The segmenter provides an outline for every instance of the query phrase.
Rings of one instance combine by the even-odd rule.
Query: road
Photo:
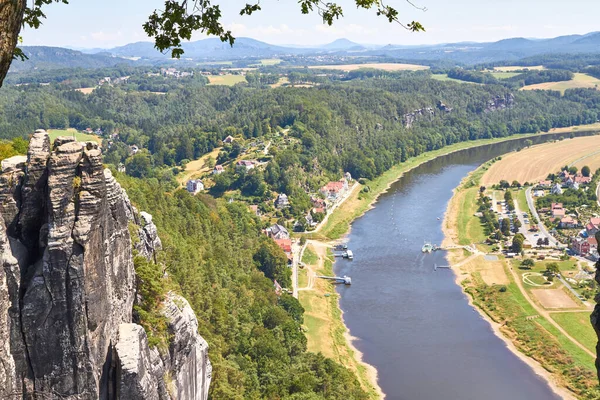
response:
[[[302,259],[305,248],[306,250],[307,242],[302,247],[299,243],[299,241],[297,241],[292,244],[292,253],[293,257],[292,268],[292,274],[291,278],[292,282],[292,293],[293,297],[298,298],[298,273],[299,265]]]
[[[532,188],[530,187],[526,189],[526,197],[527,201],[530,211],[531,215],[538,221],[538,227],[541,233],[549,239],[549,243],[555,247],[559,247],[560,243],[551,235],[550,235],[537,212],[531,193]],[[532,245],[536,245],[533,242]]]
[[[360,186],[356,181],[353,186],[347,190],[343,197],[339,201],[335,202],[333,206],[327,211],[326,215],[322,221],[316,226],[314,230],[305,233],[315,233],[319,231],[326,223],[329,217],[334,211],[337,208],[345,201],[349,198],[352,193],[358,188],[360,188]]]

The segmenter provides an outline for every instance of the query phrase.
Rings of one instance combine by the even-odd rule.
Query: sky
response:
[[[393,6],[400,12],[400,20],[404,22],[419,21],[425,26],[427,32],[421,33],[408,32],[397,24],[390,24],[382,17],[377,17],[373,10],[356,10],[355,0],[336,0],[344,10],[344,18],[336,21],[332,27],[324,26],[318,14],[301,15],[297,0],[261,0],[262,11],[250,16],[239,16],[239,10],[250,0],[213,0],[212,4],[220,4],[223,12],[223,23],[237,37],[250,37],[273,44],[319,45],[341,38],[346,38],[362,44],[386,44],[409,45],[471,41],[484,42],[513,37],[544,38],[599,31],[600,0],[412,0],[414,4],[428,9],[423,11],[414,8],[404,0],[387,0],[386,4]],[[139,41],[149,41],[141,26],[154,9],[160,9],[165,0],[70,0],[68,5],[56,3],[45,7],[47,18],[38,30],[27,28],[22,32],[23,45],[41,45],[77,48],[109,48]],[[197,32],[192,39],[197,40],[205,38],[203,34]]]

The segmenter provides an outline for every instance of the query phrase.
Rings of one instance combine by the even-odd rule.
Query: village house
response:
[[[538,183],[538,185],[539,187],[544,188],[550,188],[552,184],[552,181],[548,180],[543,180]]]
[[[566,215],[566,211],[563,207],[562,203],[552,203],[551,205],[551,209],[552,217],[555,218],[561,218],[565,216]]]
[[[584,184],[590,184],[592,178],[590,177],[585,177],[581,175],[578,174],[574,179],[575,183],[577,183],[581,185]]]
[[[317,225],[317,222],[315,222],[313,217],[311,213],[309,212],[305,217],[305,219],[307,223],[310,227],[313,227]]]
[[[589,237],[594,237],[600,228],[600,218],[591,218],[587,225],[586,226],[586,232]]]
[[[124,164],[121,162],[120,162],[117,167],[117,171],[120,172],[126,172],[126,168]]]
[[[572,240],[571,245],[571,249],[578,255],[582,256],[586,256],[590,253],[591,247],[590,243],[586,238],[578,237],[574,237]]]
[[[129,150],[132,155],[138,154],[139,150],[138,146],[134,145],[130,145],[132,146],[129,146]]]
[[[536,197],[543,197],[545,194],[544,190],[534,190],[533,192],[533,196]]]
[[[576,182],[575,179],[571,178],[569,178],[566,183],[567,188],[574,189],[576,190],[579,189],[580,184]]]
[[[234,138],[233,137],[229,135],[230,136],[228,136],[224,139],[223,143],[229,144],[233,142],[234,140]]]
[[[553,185],[551,189],[551,194],[556,195],[562,195],[563,192],[560,184],[557,183]]]
[[[318,197],[312,196],[311,198],[311,202],[314,208],[320,208],[324,209],[326,208],[326,204],[325,200]]]
[[[195,194],[203,190],[204,190],[204,185],[201,180],[197,179],[193,180],[189,180],[186,185],[186,187],[187,191],[193,194]]]
[[[274,203],[275,207],[279,209],[281,209],[289,206],[289,200],[286,194],[282,193],[280,193],[277,197]]]
[[[320,193],[324,195],[328,200],[332,201],[336,201],[341,198],[348,188],[348,183],[346,179],[342,178],[341,180],[334,182],[330,182],[324,186],[320,189]]]
[[[276,244],[281,248],[286,255],[287,257],[288,265],[292,265],[293,263],[292,243],[291,239],[275,239]]]
[[[566,216],[561,219],[559,226],[560,227],[564,229],[569,229],[576,228],[578,225],[578,221],[573,218],[570,216]]]
[[[350,173],[351,172],[347,172],[344,175],[344,179],[345,177],[346,181],[350,182],[352,181],[352,177]]]
[[[217,175],[223,173],[225,171],[223,166],[221,165],[216,165],[213,170],[212,173],[213,175]]]
[[[289,239],[290,237],[288,230],[284,227],[278,224],[275,224],[268,228],[266,228],[265,233],[270,237],[274,239]]]
[[[236,163],[236,168],[239,169],[248,171],[255,168],[256,164],[256,162],[252,160],[241,160]]]

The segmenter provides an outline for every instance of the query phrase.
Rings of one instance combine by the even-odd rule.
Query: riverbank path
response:
[[[509,266],[509,270],[515,282],[522,294],[532,307],[535,311],[543,317],[562,334],[570,340],[574,344],[586,353],[595,359],[596,358],[596,354],[587,348],[576,339],[567,332],[557,323],[551,318],[551,313],[537,305],[531,298],[529,294],[524,287],[522,282],[520,278],[513,268]]]

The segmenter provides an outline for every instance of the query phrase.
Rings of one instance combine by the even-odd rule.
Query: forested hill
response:
[[[229,135],[240,138],[237,144],[224,146],[218,162],[225,163],[240,157],[253,138],[274,137],[284,128],[290,128],[281,146],[274,146],[265,158],[266,168],[247,176],[234,173],[223,174],[212,194],[248,187],[243,194],[254,198],[253,203],[271,199],[272,191],[288,193],[293,199],[292,215],[298,217],[311,207],[306,192],[317,190],[322,185],[347,170],[356,178],[372,178],[407,158],[460,141],[506,136],[511,134],[544,131],[557,127],[596,122],[600,111],[600,92],[584,89],[568,90],[562,98],[558,93],[513,91],[500,85],[471,85],[437,81],[430,78],[428,73],[400,75],[393,79],[368,79],[326,84],[312,88],[263,88],[211,86],[175,89],[164,95],[104,86],[87,95],[75,91],[46,87],[3,88],[0,100],[0,135],[5,138],[26,135],[38,128],[101,128],[107,138],[114,142],[106,154],[106,162],[116,165],[122,162],[131,166],[129,173],[141,177],[155,177],[164,181],[172,181],[175,166],[197,158],[223,144],[222,140]],[[135,145],[144,150],[132,157],[127,145]]]
[[[593,90],[567,90],[564,96],[550,92],[519,92],[500,85],[460,84],[433,80],[428,73],[407,73],[381,78],[372,78],[323,84],[312,88],[268,88],[209,86],[176,87],[165,94],[141,92],[128,86],[102,86],[87,95],[55,85],[8,87],[0,89],[0,134],[2,138],[25,137],[37,128],[99,129],[105,151],[104,163],[115,166],[124,162],[128,175],[114,173],[138,208],[151,211],[165,248],[156,264],[137,263],[136,270],[145,284],[146,298],[160,298],[168,288],[180,291],[189,299],[200,321],[199,332],[209,342],[214,371],[211,392],[214,399],[360,399],[366,396],[349,370],[321,356],[306,352],[306,339],[299,328],[302,323],[302,308],[291,296],[276,297],[272,279],[289,284],[289,270],[282,250],[260,233],[267,223],[248,211],[247,203],[257,205],[284,223],[302,219],[312,207],[309,193],[314,193],[326,182],[337,179],[348,170],[354,178],[372,178],[408,158],[455,142],[546,130],[555,127],[596,122],[600,113],[600,93]],[[211,181],[210,194],[191,195],[178,188],[174,180],[184,164],[203,155],[220,146],[217,162],[228,167],[222,174],[205,178]],[[140,304],[139,312],[154,343],[160,343],[165,334],[151,304]],[[247,172],[234,168],[235,161],[259,152],[261,166]],[[274,193],[287,193],[291,206],[283,210],[273,210]],[[9,144],[0,142],[0,158],[9,150],[22,151],[22,139]],[[268,150],[255,151],[261,141],[270,145]],[[231,144],[223,143],[227,135],[236,138]],[[168,285],[161,279],[166,271]]]

